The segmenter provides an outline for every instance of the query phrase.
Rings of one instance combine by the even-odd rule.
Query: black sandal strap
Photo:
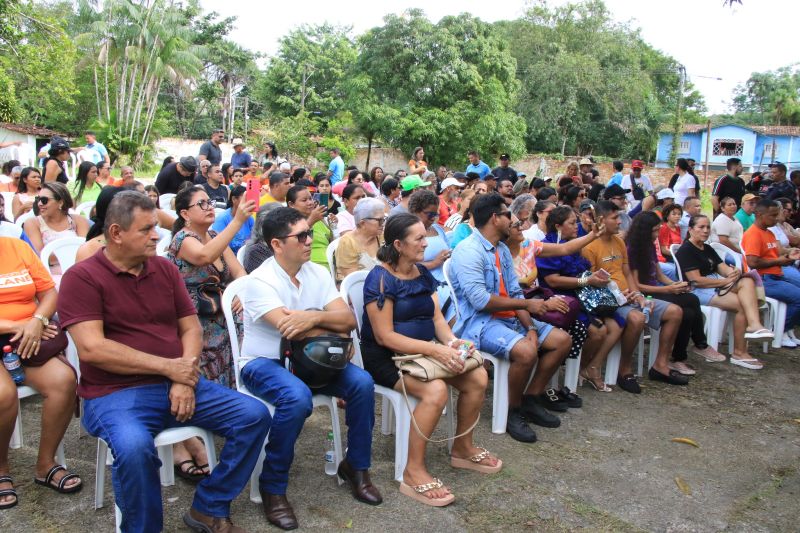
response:
[[[65,469],[62,465],[56,465],[52,467],[48,473],[45,478],[45,483],[50,485],[53,478],[53,477],[58,471],[62,470],[66,471],[66,467]]]
[[[63,491],[65,483],[72,479],[80,479],[78,475],[74,473],[70,473],[61,478],[61,479],[58,484],[58,489]]]
[[[5,483],[5,482],[14,484],[13,483],[13,479],[9,476],[0,476],[0,483]]]
[[[18,497],[16,490],[14,489],[3,489],[1,490],[0,491],[0,497],[12,495],[16,497],[17,495]]]

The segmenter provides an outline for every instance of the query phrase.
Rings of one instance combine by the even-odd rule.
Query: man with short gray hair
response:
[[[106,214],[104,233],[108,244],[94,255],[70,267],[61,282],[57,313],[75,342],[80,360],[81,375],[78,391],[84,401],[83,424],[91,435],[103,439],[113,451],[115,460],[112,470],[116,503],[122,514],[121,531],[161,531],[163,509],[159,477],[160,463],[153,438],[163,430],[191,425],[214,431],[226,439],[218,464],[197,488],[191,508],[184,516],[184,522],[195,531],[244,532],[230,522],[230,505],[246,485],[271,424],[270,413],[262,402],[209,381],[200,375],[198,361],[203,346],[201,325],[180,273],[172,263],[156,255],[156,207],[149,198],[138,192],[126,191],[115,195]]]

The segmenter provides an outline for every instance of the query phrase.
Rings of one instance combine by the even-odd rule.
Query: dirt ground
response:
[[[773,351],[764,357],[766,368],[756,373],[725,363],[711,364],[692,358],[699,372],[687,388],[643,382],[644,393],[637,397],[616,389],[608,395],[583,387],[584,408],[568,411],[559,429],[536,429],[540,441],[530,446],[490,432],[491,404],[487,401],[475,440],[504,459],[504,471],[491,477],[449,468],[445,445],[431,445],[428,455],[430,471],[450,485],[458,500],[446,509],[435,509],[420,505],[399,494],[393,475],[394,437],[380,434],[380,417],[376,418],[372,477],[384,494],[384,504],[375,508],[354,501],[347,490],[323,473],[323,444],[329,418],[324,410],[315,410],[299,440],[288,494],[304,530],[413,531],[422,529],[444,531],[749,531],[800,531],[800,349]],[[39,428],[40,400],[30,399],[22,404],[25,447],[11,451],[12,472],[20,495],[20,506],[0,513],[0,532],[113,531],[114,521],[110,475],[104,509],[93,509],[95,439],[85,436],[78,440],[77,421],[68,428],[65,445],[68,465],[83,476],[85,487],[78,495],[64,496],[33,484],[32,479]],[[163,488],[165,531],[185,531],[181,517],[191,503],[193,487],[178,479],[175,486]],[[233,504],[233,521],[251,531],[275,530],[263,518],[261,507],[248,501],[246,489]],[[700,447],[671,442],[674,437],[693,438]],[[685,484],[683,492],[675,478]]]

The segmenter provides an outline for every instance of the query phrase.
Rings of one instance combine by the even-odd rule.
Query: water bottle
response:
[[[25,380],[24,370],[19,357],[16,353],[12,351],[12,347],[9,345],[3,346],[3,363],[5,367],[10,374],[15,384],[18,385],[22,384]]]
[[[330,476],[337,474],[337,466],[335,460],[334,436],[332,430],[326,434],[325,449],[325,473]]]
[[[652,300],[653,300],[652,296],[647,296],[646,299],[645,303],[643,306],[642,311],[644,315],[645,319],[645,324],[648,324],[649,322],[651,310]]]

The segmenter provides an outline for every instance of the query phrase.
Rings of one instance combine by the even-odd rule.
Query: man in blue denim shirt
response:
[[[547,300],[525,299],[520,288],[509,249],[501,240],[508,238],[511,227],[511,215],[502,197],[497,192],[477,197],[471,208],[476,230],[454,250],[450,267],[454,290],[458,299],[459,318],[454,330],[461,338],[473,341],[477,348],[492,355],[509,359],[509,407],[507,431],[514,439],[524,442],[536,442],[536,435],[526,421],[547,427],[559,427],[560,419],[546,410],[566,411],[567,405],[553,393],[545,393],[550,379],[568,355],[572,340],[567,333],[548,324],[531,319],[531,314],[538,314],[551,310],[566,312],[569,306],[558,297]],[[534,366],[536,370],[529,386],[525,388]],[[541,348],[542,358],[536,357]]]

